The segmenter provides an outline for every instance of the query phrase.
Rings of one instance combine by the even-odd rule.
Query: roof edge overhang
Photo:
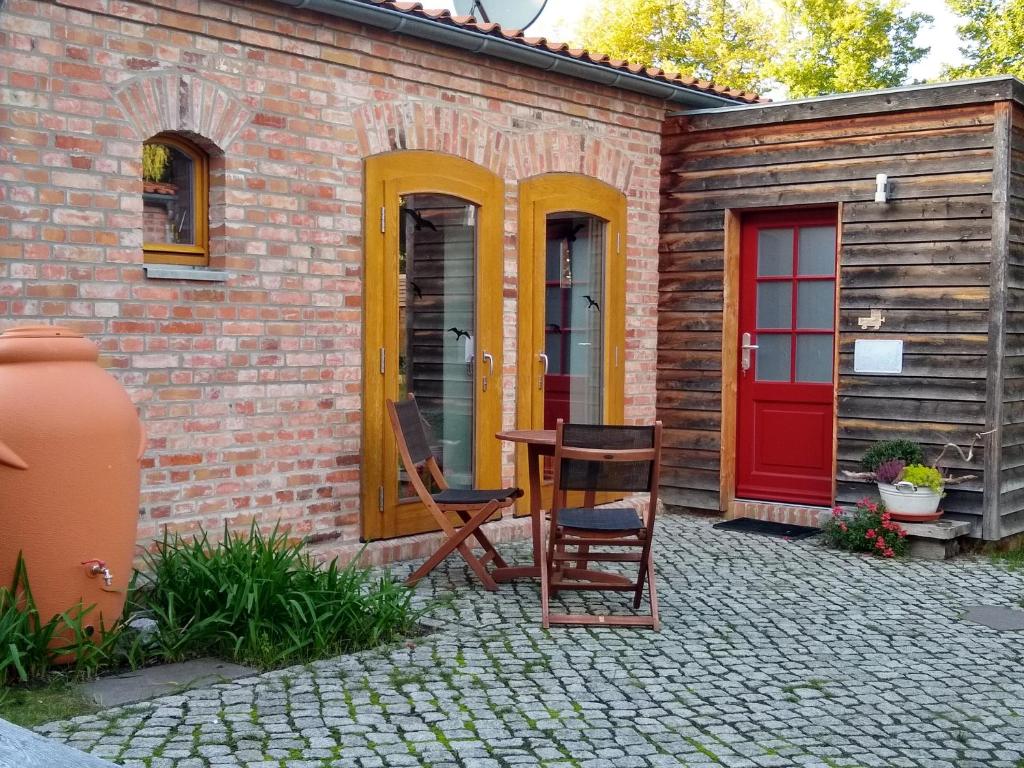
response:
[[[962,106],[1003,101],[1014,101],[1024,106],[1024,83],[1010,74],[973,79],[822,96],[796,100],[760,103],[713,108],[701,108],[672,112],[667,117],[688,117],[698,130],[711,130],[830,119],[880,113]]]
[[[551,51],[464,28],[445,25],[432,20],[357,0],[273,0],[278,3],[297,9],[311,10],[365,24],[399,34],[404,34],[468,51],[498,58],[546,71],[636,93],[682,107],[693,108],[712,108],[738,104],[736,100],[589,62],[577,60]]]

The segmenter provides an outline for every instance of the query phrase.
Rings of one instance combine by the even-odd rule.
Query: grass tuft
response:
[[[991,557],[992,561],[1006,567],[1010,570],[1020,570],[1024,569],[1024,544],[1006,551],[992,552]]]
[[[44,681],[13,687],[0,687],[0,717],[15,724],[28,728],[56,720],[64,720],[84,714],[89,714],[98,710],[97,705],[79,692],[75,686],[73,679],[65,675],[55,675]]]

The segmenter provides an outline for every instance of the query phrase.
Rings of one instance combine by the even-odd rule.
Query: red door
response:
[[[824,505],[832,503],[836,253],[836,212],[830,210],[782,212],[747,216],[742,221],[740,288],[737,457],[736,494],[738,498]]]

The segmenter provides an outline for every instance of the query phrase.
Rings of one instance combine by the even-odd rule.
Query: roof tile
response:
[[[570,48],[567,44],[548,40],[544,37],[528,37],[520,30],[503,30],[500,24],[479,22],[473,17],[456,15],[447,10],[427,9],[419,2],[409,2],[405,0],[358,0],[363,3],[428,19],[436,23],[467,29],[491,36],[497,37],[529,47],[545,49],[557,54],[662,82],[720,96],[744,103],[755,103],[763,100],[757,94],[731,88],[691,76],[668,72],[657,67],[634,64],[577,48]]]

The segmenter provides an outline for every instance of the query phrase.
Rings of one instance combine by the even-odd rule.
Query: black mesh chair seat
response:
[[[558,524],[566,528],[600,531],[615,531],[620,532],[638,530],[644,527],[643,521],[635,509],[628,507],[622,508],[573,508],[563,509],[558,512]]]
[[[481,505],[493,500],[502,501],[523,497],[523,491],[518,488],[509,488],[497,490],[475,489],[461,489],[449,488],[433,495],[434,501],[440,504],[456,504]]]

